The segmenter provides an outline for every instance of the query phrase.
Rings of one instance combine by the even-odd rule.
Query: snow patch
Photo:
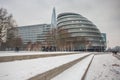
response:
[[[105,54],[103,55],[97,55],[95,56],[91,65],[86,76],[85,80],[120,80],[120,65],[119,67],[120,63],[120,60],[119,60],[113,56],[111,55],[113,54]]]

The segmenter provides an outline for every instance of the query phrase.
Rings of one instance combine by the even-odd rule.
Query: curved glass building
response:
[[[103,51],[105,48],[105,41],[104,43],[103,38],[100,31],[99,30],[96,26],[95,24],[94,24],[86,18],[79,14],[73,13],[62,13],[58,15],[57,20],[57,26],[59,30],[60,35],[65,37],[59,37],[63,39],[63,41],[64,39],[66,44],[65,44],[61,47],[68,46],[67,49],[68,50],[82,51],[86,50],[91,51]],[[67,35],[67,36],[64,35],[68,34]]]

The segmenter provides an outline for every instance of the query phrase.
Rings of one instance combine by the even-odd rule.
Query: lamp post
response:
[[[102,40],[100,40],[100,52],[102,52]]]
[[[86,47],[86,51],[87,53],[88,46],[87,44]]]

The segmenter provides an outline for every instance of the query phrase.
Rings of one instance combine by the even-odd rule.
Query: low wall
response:
[[[42,54],[28,55],[23,55],[15,56],[17,55],[13,56],[0,56],[0,62],[5,62],[17,60],[25,60],[30,59],[41,58],[48,57],[61,56],[66,55],[79,54],[77,53],[58,53],[56,54]]]

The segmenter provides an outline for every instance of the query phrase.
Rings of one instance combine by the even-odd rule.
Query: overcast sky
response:
[[[49,24],[51,20],[51,18],[53,6],[55,6],[56,10],[56,14],[58,14],[64,12],[73,12],[78,13],[87,18],[95,24],[100,30],[102,32],[107,34],[107,41],[108,47],[113,47],[117,45],[120,46],[120,0],[0,0],[0,7],[6,8],[9,11],[7,12],[13,14],[13,16],[16,21],[18,25],[19,26],[35,24],[40,24],[47,23]]]

